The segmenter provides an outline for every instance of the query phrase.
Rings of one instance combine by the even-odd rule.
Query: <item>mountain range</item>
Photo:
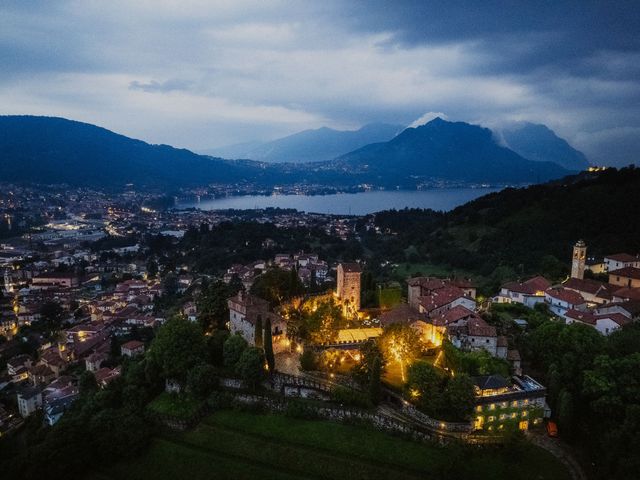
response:
[[[272,163],[299,162],[318,162],[331,160],[343,154],[372,143],[389,141],[406,127],[379,123],[372,123],[354,131],[342,131],[324,127],[317,129],[307,130],[269,142],[248,142],[210,150],[203,152],[214,156],[235,159],[248,159]]]
[[[405,177],[409,173],[411,177],[438,178],[448,180],[457,180],[463,177],[478,182],[538,182],[560,177],[569,171],[552,162],[527,160],[513,151],[497,143],[491,130],[462,122],[449,122],[438,117],[423,125],[415,128],[408,128],[390,141],[368,145],[335,159],[335,163],[356,172],[368,172],[380,180],[387,178],[391,175],[395,178]]]
[[[490,130],[461,122],[449,122],[438,118],[416,128],[407,128],[390,140],[366,145],[329,161],[302,163],[270,163],[247,160],[230,160],[198,154],[166,145],[153,145],[121,135],[93,125],[55,117],[15,116],[0,116],[0,179],[12,182],[59,183],[81,186],[121,187],[128,183],[161,188],[176,188],[212,184],[234,184],[244,182],[265,187],[301,183],[349,188],[366,183],[384,187],[414,188],[421,184],[442,180],[459,183],[533,183],[562,177],[570,171],[550,161],[532,161],[498,143]]]
[[[583,170],[589,167],[589,162],[583,153],[575,149],[565,140],[559,137],[545,125],[524,122],[505,127],[500,132],[507,146],[523,157],[535,161],[549,161],[557,164],[568,170]]]

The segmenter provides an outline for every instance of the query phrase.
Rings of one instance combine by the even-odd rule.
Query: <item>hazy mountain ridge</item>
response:
[[[557,136],[555,132],[544,125],[524,122],[502,128],[500,132],[507,146],[514,151],[528,160],[537,161],[551,161],[569,170],[583,170],[589,167],[589,162],[584,154],[570,145],[566,140]]]
[[[357,130],[351,131],[344,131],[332,129],[327,127],[299,132],[295,134],[268,142],[247,142],[205,151],[205,153],[226,158],[243,158],[272,163],[301,163],[327,161],[371,143],[389,140],[403,130],[403,126],[378,123],[368,124]]]

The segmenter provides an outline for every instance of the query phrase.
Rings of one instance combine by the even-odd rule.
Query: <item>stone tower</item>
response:
[[[356,263],[346,263],[344,264],[339,264],[337,268],[337,296],[342,301],[349,313],[353,313],[360,310],[361,278],[361,267]]]
[[[587,248],[585,242],[580,240],[573,246],[573,253],[571,273],[571,278],[583,279],[584,275],[586,256],[586,250]]]

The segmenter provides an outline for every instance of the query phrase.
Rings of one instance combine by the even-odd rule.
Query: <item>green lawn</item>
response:
[[[150,403],[147,408],[153,412],[165,415],[169,415],[174,417],[188,419],[198,411],[202,405],[202,401],[196,399],[186,394],[180,394],[163,392]]]
[[[207,418],[195,429],[186,433],[166,435],[155,439],[147,452],[139,458],[122,462],[95,474],[92,478],[118,480],[185,478],[191,480],[212,478],[255,479],[425,479],[434,478],[534,480],[565,480],[570,478],[564,467],[545,451],[532,446],[515,457],[506,451],[486,450],[473,450],[458,446],[441,447],[413,442],[385,434],[368,427],[350,426],[328,422],[299,420],[277,415],[261,415],[231,411],[221,411]]]
[[[417,274],[424,276],[449,277],[454,273],[454,269],[440,265],[436,265],[428,263],[400,263],[394,270],[394,275],[396,279],[403,280]],[[455,269],[455,274],[458,276],[468,276],[468,272],[463,271],[459,269]]]

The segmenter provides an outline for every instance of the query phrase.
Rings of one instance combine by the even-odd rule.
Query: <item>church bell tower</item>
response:
[[[583,240],[579,240],[573,247],[573,253],[571,274],[571,278],[583,279],[584,275],[586,256],[586,250],[587,248],[585,243]]]

